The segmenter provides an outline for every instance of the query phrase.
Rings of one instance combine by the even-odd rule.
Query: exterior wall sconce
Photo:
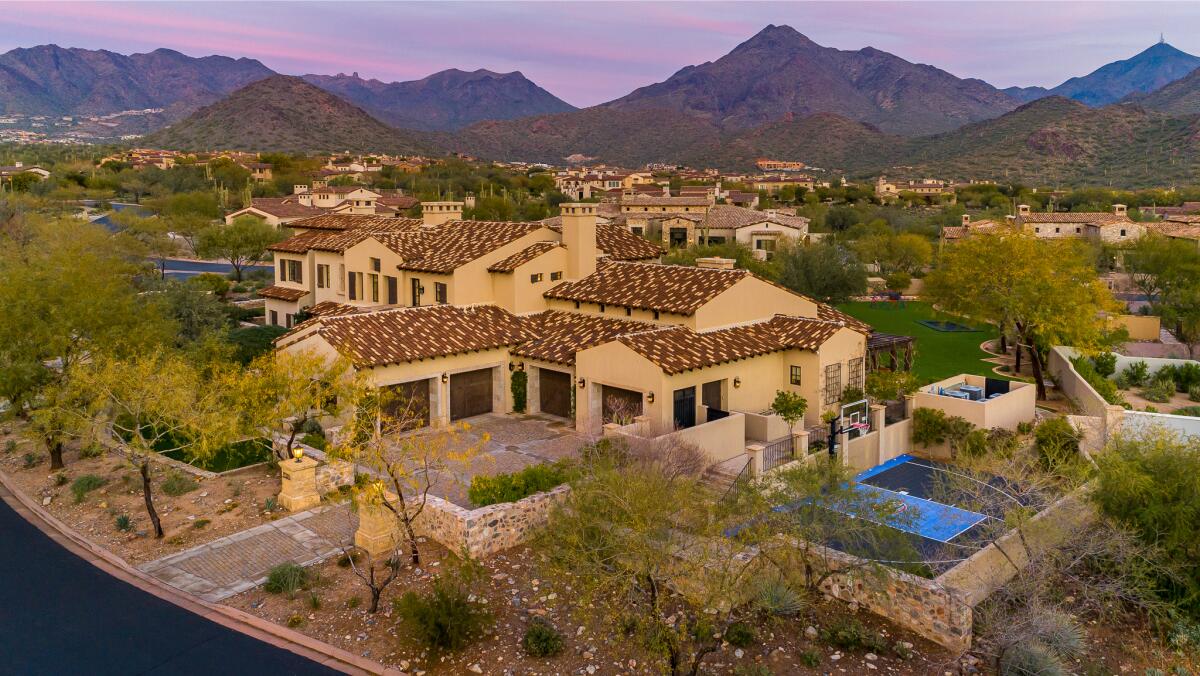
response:
[[[447,373],[443,373],[440,379],[443,384],[448,383],[449,379],[449,374]]]
[[[653,404],[655,400],[655,396],[654,392],[649,392],[647,395],[647,402],[651,404]]]
[[[586,387],[586,380],[583,378],[578,378],[578,386],[581,390],[582,389]]]
[[[508,362],[508,370],[513,373],[516,369],[516,364],[512,362]]]
[[[741,378],[739,377],[735,377],[733,381],[733,384],[735,388],[740,388],[741,386]]]

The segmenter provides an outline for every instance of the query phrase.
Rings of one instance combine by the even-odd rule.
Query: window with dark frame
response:
[[[317,276],[317,288],[329,288],[329,277],[330,267],[326,264],[319,264],[316,266]]]
[[[376,274],[368,274],[369,281],[370,295],[371,302],[379,302],[379,276]]]
[[[369,259],[371,268],[372,271],[377,272],[381,271],[381,259],[373,257]]]
[[[348,275],[348,298],[351,300],[357,300],[357,296],[356,273],[350,272]]]
[[[790,367],[790,384],[796,386],[802,385],[802,371],[800,366],[792,365]]]
[[[864,358],[861,357],[852,359],[848,363],[848,387],[859,389],[863,389],[864,385]]]
[[[839,401],[842,393],[841,372],[841,363],[830,364],[825,367],[825,378],[823,398],[824,405],[832,404]]]
[[[447,304],[447,284],[439,282],[434,282],[435,300],[438,304]]]
[[[543,281],[543,273],[534,273],[530,275],[530,279],[531,283],[539,283]]]
[[[563,271],[559,271],[555,272],[551,272],[550,277],[551,281],[557,281],[562,279],[563,275]]]

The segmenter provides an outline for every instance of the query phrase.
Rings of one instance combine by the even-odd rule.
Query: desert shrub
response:
[[[972,429],[966,436],[963,441],[962,448],[966,455],[972,457],[980,457],[987,454],[989,450],[988,444],[987,433],[981,429]]]
[[[1200,387],[1200,364],[1186,362],[1178,365],[1174,368],[1173,379],[1179,391],[1189,393],[1193,388]]]
[[[1078,458],[1081,435],[1066,418],[1050,418],[1039,424],[1035,431],[1035,445],[1042,466],[1047,469],[1051,469]]]
[[[9,439],[5,442],[4,449],[5,454],[12,454],[17,450],[18,446],[16,439]]]
[[[53,480],[54,486],[61,486],[65,485],[70,481],[69,477],[65,474],[60,472],[54,475],[54,479]]]
[[[894,401],[914,392],[919,388],[919,383],[915,376],[908,372],[900,371],[876,370],[867,374],[865,384],[865,391],[870,398],[875,401]]]
[[[133,528],[133,523],[130,517],[127,515],[122,514],[117,516],[114,523],[116,529],[122,532],[130,532]]]
[[[25,469],[30,469],[38,465],[42,459],[37,455],[31,452],[26,452],[22,458],[22,464]]]
[[[170,471],[162,483],[161,488],[162,492],[169,496],[176,497],[186,494],[198,488],[198,483],[191,477],[177,471]]]
[[[1175,415],[1179,415],[1193,417],[1200,417],[1200,406],[1189,406],[1177,409],[1173,412]]]
[[[547,657],[559,654],[563,647],[563,638],[560,632],[548,621],[540,617],[534,617],[526,629],[522,642],[522,645],[527,654],[533,657]]]
[[[1032,433],[1034,428],[1034,423],[1029,421],[1024,421],[1017,424],[1017,433],[1020,435],[1027,435]]]
[[[811,667],[817,667],[821,662],[821,657],[818,652],[811,650],[807,650],[800,652],[799,657],[801,663],[806,666]]]
[[[236,328],[228,333],[228,340],[234,347],[234,359],[244,365],[248,364],[257,357],[271,352],[274,348],[274,340],[287,331],[284,327],[272,325]]]
[[[1200,385],[1195,385],[1188,389],[1188,396],[1190,400],[1196,402],[1200,402]]]
[[[1114,374],[1116,370],[1117,358],[1116,354],[1111,352],[1103,352],[1092,357],[1092,363],[1095,370],[1099,375],[1106,378]]]
[[[443,576],[436,578],[429,593],[408,592],[395,602],[395,608],[401,618],[411,626],[415,635],[431,648],[442,650],[459,650],[482,635],[485,629],[491,622],[491,615],[479,604],[471,600],[467,591],[459,581]]]
[[[757,635],[753,628],[748,624],[739,622],[731,625],[726,629],[724,638],[727,642],[736,647],[747,648],[754,644],[757,640]]]
[[[1175,366],[1167,365],[1159,368],[1151,377],[1149,382],[1152,384],[1167,381],[1174,382],[1176,373]]]
[[[886,276],[884,282],[887,289],[891,291],[902,292],[906,291],[912,282],[912,277],[909,273],[902,271],[896,271]]]
[[[822,637],[828,643],[844,650],[867,649],[877,653],[886,651],[887,645],[882,636],[869,630],[858,619],[848,618],[839,618],[827,624],[821,633]]]
[[[311,433],[306,433],[301,440],[302,443],[311,447],[321,450],[326,450],[327,442],[324,436]]]
[[[78,477],[72,484],[70,489],[74,497],[75,503],[81,503],[86,497],[88,493],[97,489],[105,485],[106,480],[96,475],[89,474]]]
[[[307,571],[302,567],[292,562],[275,566],[269,571],[267,580],[263,586],[265,591],[276,594],[285,593],[290,597],[294,597],[296,591],[303,589],[308,585],[308,578]]]
[[[1020,643],[1009,646],[1002,653],[999,660],[999,675],[1004,676],[1067,676],[1068,672],[1061,661],[1047,646],[1037,641],[1032,641],[1025,643]]]
[[[472,503],[478,507],[519,500],[533,494],[551,489],[570,480],[574,473],[573,469],[568,463],[560,463],[532,465],[517,472],[489,476],[479,475],[473,477],[468,492],[468,496]]]
[[[1084,634],[1079,625],[1068,615],[1060,611],[1035,606],[1027,610],[1016,619],[1015,626],[1019,628],[1000,648],[999,672],[1004,676],[1054,675],[1070,673],[1066,666],[1082,653],[1084,648]]]
[[[1121,374],[1131,386],[1140,386],[1145,383],[1148,376],[1149,369],[1148,364],[1144,361],[1135,361],[1122,370]]]
[[[312,434],[324,438],[324,431],[319,421],[313,418],[308,418],[300,427],[299,431],[306,435]]]
[[[1142,396],[1146,399],[1158,403],[1166,403],[1171,401],[1176,391],[1176,387],[1174,382],[1170,380],[1155,380],[1150,385],[1142,391]]]
[[[363,557],[362,553],[358,550],[352,550],[351,552],[345,553],[337,559],[337,566],[344,568],[348,568],[359,563]]]
[[[987,446],[989,454],[995,455],[1001,457],[1009,457],[1019,449],[1020,445],[1020,440],[1016,433],[1006,429],[997,427],[987,431]]]
[[[310,593],[307,599],[307,604],[311,610],[320,610],[322,603],[320,597],[314,592],[310,592]]]
[[[1083,357],[1075,357],[1071,361],[1077,373],[1109,404],[1120,405],[1123,401],[1115,382],[1106,378],[1097,371],[1091,360]]]
[[[781,617],[798,615],[805,607],[804,599],[800,594],[784,581],[776,579],[771,579],[761,583],[756,591],[754,602],[758,610],[766,615]]]
[[[1166,431],[1150,431],[1138,436],[1118,437],[1097,457],[1098,475],[1096,489],[1091,495],[1101,512],[1128,528],[1144,543],[1157,549],[1159,562],[1176,570],[1177,574],[1164,576],[1158,587],[1160,598],[1177,606],[1194,620],[1200,618],[1200,548],[1196,548],[1195,525],[1200,522],[1200,441],[1193,439],[1182,440]]]
[[[79,455],[80,459],[87,459],[101,457],[105,451],[104,447],[99,444],[93,443],[89,444],[86,444],[80,448]]]
[[[968,452],[976,451],[981,440],[979,435],[972,436],[976,430],[970,422],[959,416],[948,416],[940,409],[916,408],[913,417],[913,442],[921,444],[925,448],[947,442],[953,452],[966,449],[967,444],[975,444]]]
[[[193,276],[186,281],[185,284],[211,293],[218,297],[222,297],[230,290],[230,282],[220,275],[213,273],[202,273]]]
[[[301,626],[304,622],[304,618],[299,614],[291,614],[286,621],[286,626],[289,628],[296,628]]]

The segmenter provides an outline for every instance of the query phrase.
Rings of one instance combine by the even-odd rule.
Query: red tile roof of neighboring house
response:
[[[283,197],[281,198],[252,198],[250,208],[266,213],[279,218],[300,218],[318,215],[324,213],[323,209],[302,204],[294,197]]]
[[[386,216],[343,214],[331,214],[323,212],[319,215],[301,219],[288,224],[294,229],[323,230],[345,230],[353,228],[370,229],[376,231],[395,231],[415,229],[423,224],[421,219]]]
[[[686,196],[674,197],[652,196],[635,195],[624,197],[621,202],[622,206],[708,206],[712,205],[712,200],[707,197],[694,197]]]
[[[333,301],[323,301],[307,308],[307,312],[314,317],[334,316],[338,315],[357,314],[366,310],[356,306],[340,303]]]

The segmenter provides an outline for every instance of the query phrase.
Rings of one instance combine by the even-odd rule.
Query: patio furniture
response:
[[[983,388],[976,386],[964,384],[959,387],[959,391],[967,393],[968,397],[972,400],[982,400],[984,397],[984,393]]]

